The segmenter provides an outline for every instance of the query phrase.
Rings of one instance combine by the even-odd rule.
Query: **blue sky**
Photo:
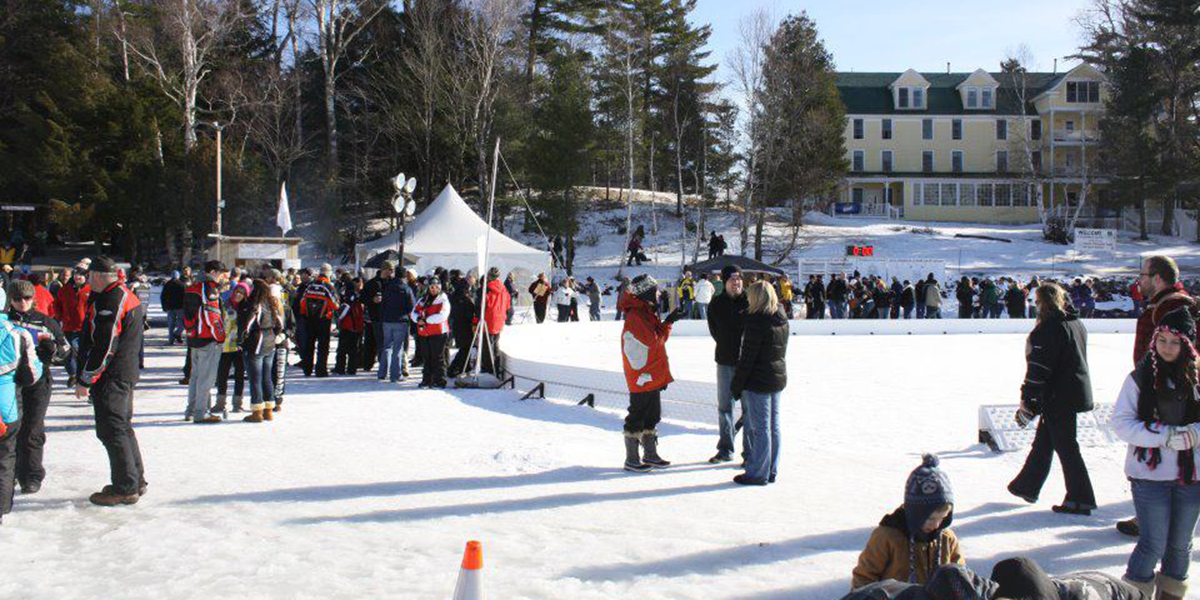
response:
[[[1059,58],[1059,69],[1070,63],[1062,58],[1077,51],[1082,35],[1074,20],[1091,3],[1087,0],[890,0],[699,0],[692,21],[712,24],[713,33],[710,39],[711,62],[721,63],[722,68],[718,75],[724,78],[728,72],[724,67],[727,53],[740,43],[739,20],[761,6],[773,12],[777,18],[806,10],[816,22],[822,38],[833,55],[839,70],[870,71],[902,71],[910,67],[922,71],[944,71],[948,60],[953,71],[972,71],[977,68],[996,71],[1007,50],[1024,42],[1032,51],[1035,69],[1050,71],[1055,58]]]

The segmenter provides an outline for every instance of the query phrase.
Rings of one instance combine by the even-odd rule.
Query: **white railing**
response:
[[[1053,131],[1053,140],[1056,142],[1080,142],[1093,143],[1099,141],[1099,132],[1093,131],[1057,129]]]

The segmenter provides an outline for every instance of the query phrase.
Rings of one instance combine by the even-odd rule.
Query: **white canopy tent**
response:
[[[478,267],[480,255],[489,225],[471,209],[451,185],[447,185],[434,201],[407,225],[404,252],[406,261],[415,260],[415,268],[421,275],[437,267],[470,271]],[[517,269],[533,274],[550,271],[550,252],[529,247],[508,237],[493,228],[490,236],[488,265],[498,267],[503,274]],[[356,245],[356,263],[361,265],[375,255],[388,250],[398,250],[398,235],[394,234]]]

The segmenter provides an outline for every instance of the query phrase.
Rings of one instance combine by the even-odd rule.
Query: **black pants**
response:
[[[315,366],[315,372],[318,377],[328,376],[328,359],[331,331],[331,322],[326,319],[308,319],[306,325],[306,335],[303,341],[304,345],[301,349],[301,367],[306,377],[313,374]]]
[[[568,322],[570,319],[570,305],[556,304],[557,310],[557,322]]]
[[[443,357],[447,340],[447,334],[435,335],[421,337],[420,351],[423,355],[422,385],[445,385],[445,374]]]
[[[963,319],[968,319],[972,318],[973,312],[973,307],[970,305],[960,305],[958,311],[958,318]]]
[[[43,452],[46,439],[44,428],[44,420],[50,400],[51,384],[49,377],[44,377],[37,383],[21,390],[21,421],[20,432],[16,439],[16,478],[23,486],[29,483],[41,483],[45,477],[45,471],[43,465]]]
[[[185,342],[184,344],[185,350],[185,361],[183,369],[183,379],[190,379],[191,365],[191,354]]]
[[[8,424],[8,430],[5,436],[0,437],[0,516],[10,513],[12,509],[16,480],[17,446],[17,440],[20,433],[21,421]]]
[[[218,366],[217,383],[217,391],[220,396],[226,396],[228,389],[228,380],[232,368],[234,379],[234,395],[238,400],[243,396],[245,376],[245,363],[242,350],[234,352],[225,352],[221,355]],[[241,401],[236,401],[234,407],[241,408]]]
[[[540,324],[545,320],[547,309],[547,303],[543,302],[534,302],[534,308],[535,312],[536,322]]]
[[[500,333],[486,335],[483,347],[483,352],[481,368],[481,372],[485,372],[493,374],[500,377],[503,372],[503,366],[500,362],[498,352],[498,342]]]
[[[91,387],[90,393],[93,404],[97,437],[105,447],[109,458],[112,484],[117,494],[130,495],[138,493],[139,486],[144,480],[144,467],[139,447],[132,424],[134,382],[102,379]]]
[[[1029,498],[1037,498],[1050,472],[1053,455],[1058,454],[1066,484],[1066,503],[1072,503],[1079,508],[1096,508],[1096,503],[1088,472],[1082,456],[1076,435],[1077,427],[1077,414],[1063,414],[1043,415],[1040,419],[1031,449],[1023,468],[1009,486],[1012,491]]]
[[[447,374],[451,377],[455,377],[463,373],[468,365],[469,357],[471,350],[473,346],[474,338],[473,332],[469,331],[455,333],[455,344],[457,351],[453,360],[448,367]]]
[[[339,334],[339,343],[335,360],[335,364],[334,371],[338,373],[353,375],[357,373],[358,366],[357,361],[359,357],[359,346],[362,335],[360,332],[341,331]]]
[[[638,433],[655,429],[661,418],[661,389],[651,392],[642,392],[630,393],[630,404],[624,426],[624,431],[628,433]]]
[[[371,322],[366,324],[362,341],[360,345],[360,368],[365,371],[370,371],[374,366],[378,350],[378,345],[383,343],[382,328],[382,322]]]

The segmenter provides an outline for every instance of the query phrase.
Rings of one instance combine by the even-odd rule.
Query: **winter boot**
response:
[[[627,471],[642,473],[649,472],[652,468],[642,462],[639,455],[639,438],[635,433],[625,432],[624,437],[626,452],[626,459],[623,467]]]
[[[89,498],[90,502],[96,505],[110,507],[121,505],[129,505],[136,504],[140,497],[138,494],[124,495],[111,491],[103,491],[92,494]]]
[[[262,417],[264,421],[273,421],[274,417],[274,405],[267,403],[262,412]]]
[[[207,417],[199,418],[194,419],[194,423],[201,424],[214,424],[222,422],[222,417],[214,413],[210,413]]]
[[[1187,594],[1188,586],[1187,582],[1175,579],[1162,573],[1158,573],[1155,582],[1157,589],[1157,595],[1154,600],[1184,600]]]
[[[251,414],[241,419],[245,422],[259,423],[263,422],[264,418],[264,413],[263,409],[259,408],[253,408]]]
[[[239,394],[234,396],[233,401],[233,411],[231,412],[238,413],[243,412],[243,408],[244,404],[242,395]]]
[[[224,394],[219,394],[216,404],[211,411],[212,414],[220,414],[225,418],[227,415],[227,396]]]
[[[670,462],[662,459],[657,452],[657,442],[658,440],[656,430],[647,430],[642,432],[641,437],[641,442],[644,448],[644,456],[643,463],[648,465],[653,468],[665,468],[670,466]]]
[[[1116,529],[1121,533],[1128,536],[1139,537],[1140,533],[1140,525],[1136,516],[1132,518],[1124,521],[1119,521],[1116,526]]]
[[[138,494],[139,496],[143,496],[146,494],[148,487],[148,483],[144,480],[139,483]],[[101,493],[108,494],[115,494],[115,488],[110,484],[103,487]]]

